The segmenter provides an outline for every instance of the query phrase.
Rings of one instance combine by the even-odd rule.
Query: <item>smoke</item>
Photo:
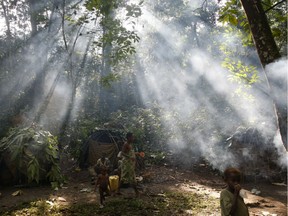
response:
[[[21,38],[21,31],[25,28],[13,27],[15,34],[22,40],[22,44],[18,47],[14,44],[10,48],[14,55],[8,55],[0,65],[7,68],[7,74],[1,79],[0,92],[0,101],[3,115],[18,115],[11,107],[17,110],[21,109],[26,118],[26,124],[31,124],[32,121],[36,121],[46,129],[54,132],[58,131],[68,112],[71,112],[70,121],[76,118],[83,96],[80,91],[83,80],[83,71],[85,71],[85,60],[83,56],[88,56],[89,50],[85,49],[89,45],[90,38],[85,36],[79,36],[88,30],[84,28],[91,28],[90,24],[81,25],[83,26],[71,25],[65,21],[65,39],[69,49],[65,50],[63,33],[61,30],[61,25],[62,19],[59,13],[59,8],[57,8],[52,17],[48,27],[40,26],[41,29],[32,37],[28,40]],[[43,8],[46,3],[38,3],[33,5],[33,9],[38,10]],[[75,100],[71,103],[73,89],[75,89]],[[31,29],[26,29],[25,37],[31,33]],[[24,24],[29,26],[29,21]]]
[[[187,149],[197,156],[202,156],[216,168],[222,170],[231,165],[237,166],[242,162],[227,150],[225,140],[234,133],[241,126],[255,128],[261,132],[265,140],[263,145],[268,144],[272,136],[276,148],[281,152],[281,140],[275,135],[275,114],[266,79],[262,72],[256,52],[250,51],[251,59],[245,59],[242,54],[245,50],[240,42],[242,37],[235,33],[218,33],[211,28],[215,17],[209,17],[215,8],[215,4],[209,7],[208,1],[158,1],[145,1],[137,28],[141,41],[137,46],[137,82],[142,99],[145,105],[156,103],[161,107],[162,112],[161,119],[167,134],[167,143],[173,151],[180,152]],[[35,119],[38,115],[40,124],[53,131],[58,131],[70,111],[70,121],[76,118],[85,96],[83,89],[85,89],[85,70],[93,70],[86,68],[86,62],[92,58],[92,51],[97,55],[99,50],[92,50],[91,41],[100,36],[90,36],[87,32],[96,32],[95,23],[83,24],[82,26],[65,24],[66,41],[69,49],[65,50],[63,34],[61,30],[62,19],[60,13],[55,10],[48,30],[42,25],[42,30],[18,49],[13,50],[13,55],[6,58],[2,65],[13,65],[13,70],[7,72],[0,86],[0,102],[4,114],[9,112],[9,108],[23,100],[31,102],[29,108],[26,112],[29,119]],[[287,61],[282,60],[266,67],[269,77],[278,88],[274,89],[277,103],[284,106],[287,102]],[[258,66],[258,82],[251,85],[239,80],[231,70],[223,68],[226,54],[229,58],[227,64],[235,61],[236,65],[227,65],[237,69],[238,74],[244,76],[240,70],[251,69],[250,64]],[[80,3],[75,18],[81,17],[84,11]],[[26,37],[30,29],[25,27],[22,36]],[[238,59],[245,65],[237,67]],[[36,4],[35,11],[44,6]],[[245,77],[249,80],[256,72]],[[249,153],[244,151],[243,156],[248,157]],[[31,86],[42,86],[31,90]],[[13,28],[13,33],[18,33],[17,29]],[[285,164],[285,158],[281,157],[281,161]],[[238,54],[229,56],[233,52]]]
[[[282,107],[286,107],[286,113],[287,111],[287,80],[288,68],[287,59],[282,59],[278,61],[270,64],[265,67],[266,72],[270,82],[271,82],[275,97],[276,102]]]
[[[266,73],[269,80],[269,81],[274,98],[273,98],[276,105],[278,109],[278,113],[280,114],[283,119],[286,119],[286,125],[283,125],[286,131],[287,131],[287,85],[288,67],[288,63],[286,58],[281,59],[281,60],[271,63],[265,67]],[[273,142],[278,151],[279,156],[279,161],[282,166],[287,167],[287,162],[288,156],[286,150],[283,145],[282,143],[281,135],[279,130],[277,130],[277,132],[274,138]],[[284,136],[284,140],[286,137],[286,143],[287,141],[287,133],[285,138]]]
[[[213,34],[213,30],[198,24],[197,32],[198,40],[190,40],[196,37],[187,27],[187,21],[181,23],[173,18],[169,19],[158,11],[154,11],[156,5],[151,6],[148,2],[143,10],[141,27],[139,27],[141,42],[137,51],[141,71],[138,71],[138,83],[143,101],[148,106],[156,101],[163,110],[162,117],[162,123],[166,129],[169,146],[176,152],[189,150],[196,155],[201,155],[215,168],[222,170],[229,166],[239,166],[244,157],[248,157],[247,151],[243,151],[243,157],[239,159],[225,148],[225,139],[234,133],[239,126],[257,128],[266,140],[263,144],[263,149],[267,148],[268,142],[275,133],[276,129],[272,99],[268,95],[269,90],[260,67],[258,82],[250,86],[242,82],[233,80],[232,73],[223,67],[221,56],[214,56],[220,51],[212,52],[207,43],[223,44],[234,49],[238,46],[241,54],[241,38],[237,38],[237,35]],[[248,67],[252,63],[256,66],[260,65],[254,50],[254,55],[252,59],[244,62]],[[288,92],[279,86],[279,96],[283,97]],[[279,70],[282,64],[266,67],[272,70]],[[243,60],[233,56],[230,61]],[[193,22],[200,23],[199,18]],[[204,43],[200,47],[199,43]]]

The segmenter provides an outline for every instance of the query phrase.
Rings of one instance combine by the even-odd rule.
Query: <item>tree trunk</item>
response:
[[[69,140],[66,139],[66,133],[69,128],[71,121],[72,114],[74,106],[75,106],[76,92],[76,87],[75,89],[72,85],[72,91],[69,100],[70,100],[69,103],[68,108],[64,117],[62,121],[62,122],[59,133],[59,137],[58,142],[59,142],[58,146],[61,151],[65,145],[69,144]]]
[[[278,82],[275,83],[272,78],[272,74],[267,73],[265,70],[265,66],[275,61],[281,57],[280,53],[276,44],[265,13],[260,0],[241,0],[242,5],[245,11],[249,24],[253,37],[254,43],[255,45],[268,82],[275,107],[277,119],[277,122],[280,132],[283,143],[287,150],[287,102],[287,98],[277,98],[275,94],[275,90],[277,86]],[[282,84],[283,86],[287,88],[287,80],[286,83]]]
[[[11,42],[12,37],[9,18],[9,13],[6,6],[4,2],[4,0],[2,0],[1,2],[2,10],[3,8],[3,13],[5,21],[5,23],[7,28],[6,35],[7,33],[7,37]]]
[[[112,98],[111,91],[112,90],[100,84],[99,102],[100,112],[102,116],[107,116],[110,111],[111,102]],[[101,78],[103,78],[107,76],[111,73],[111,67],[110,58],[112,47],[113,46],[109,43],[103,43],[102,52],[102,58],[101,73],[100,71]],[[111,20],[114,15],[112,11],[109,13],[105,14],[105,15],[102,28],[103,28],[103,37],[105,37],[105,35],[109,33],[109,28],[107,28],[106,20]]]
[[[35,36],[37,32],[37,10],[35,6],[37,4],[37,0],[28,0],[29,8],[30,21],[31,25],[32,32],[31,33],[32,36]]]

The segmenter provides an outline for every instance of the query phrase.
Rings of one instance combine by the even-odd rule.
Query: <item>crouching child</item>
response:
[[[100,208],[102,208],[104,207],[105,195],[110,195],[110,191],[109,190],[110,186],[109,177],[108,173],[107,168],[103,167],[102,169],[101,167],[100,173],[97,177],[97,179],[95,185],[95,192],[98,189],[100,197]]]

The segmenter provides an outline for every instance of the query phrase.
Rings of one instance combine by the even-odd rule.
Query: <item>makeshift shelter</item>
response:
[[[85,143],[84,143],[82,151],[82,156],[80,160],[80,164],[81,168],[95,165],[98,159],[102,157],[103,152],[110,161],[113,166],[117,166],[117,155],[121,148],[124,142],[123,134],[120,131],[107,129],[100,129],[95,131],[89,136],[89,137]]]
[[[55,182],[63,178],[59,167],[58,144],[56,137],[51,134],[47,131],[42,130],[35,126],[31,127],[23,127],[11,128],[8,134],[0,140],[0,185],[27,184],[51,181]]]

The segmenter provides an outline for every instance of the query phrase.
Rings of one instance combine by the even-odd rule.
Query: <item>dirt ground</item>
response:
[[[162,193],[168,190],[179,191],[183,193],[187,193],[191,192],[199,194],[203,194],[218,199],[220,192],[225,186],[219,174],[211,172],[208,167],[203,166],[191,171],[178,169],[174,167],[164,166],[156,166],[155,165],[146,168],[142,174],[143,178],[142,184],[143,192],[142,197],[148,197],[154,194]],[[74,171],[69,177],[67,185],[57,191],[53,190],[48,186],[43,186],[27,188],[18,188],[12,187],[4,188],[0,188],[0,212],[8,210],[24,202],[28,202],[41,199],[56,202],[60,205],[74,204],[79,203],[98,203],[98,199],[96,194],[93,190],[88,172],[84,170],[82,171]],[[245,201],[249,208],[250,215],[258,216],[262,215],[267,216],[287,216],[287,186],[284,184],[276,184],[260,182],[255,183],[247,182],[243,182],[242,187],[245,189],[247,197]],[[221,215],[219,206],[213,213],[207,212],[200,215]],[[12,193],[20,189],[24,194],[17,196],[12,196]],[[259,195],[252,194],[251,189],[256,189],[261,192]]]

